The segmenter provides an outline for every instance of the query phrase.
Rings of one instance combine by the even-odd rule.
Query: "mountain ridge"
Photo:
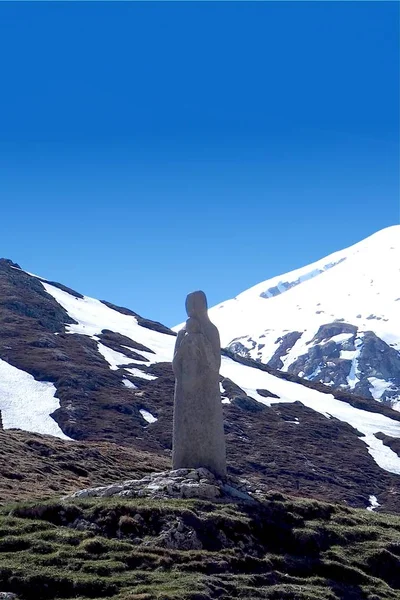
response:
[[[56,434],[67,447],[71,443],[66,437],[84,443],[111,442],[170,460],[171,452],[174,377],[171,368],[174,334],[155,321],[143,319],[130,310],[84,296],[64,285],[51,283],[27,273],[9,262],[0,260],[0,366],[12,370],[16,378],[14,387],[6,377],[0,390],[0,399],[5,431],[13,427],[49,434],[46,423],[53,422],[59,429]],[[245,477],[261,486],[276,488],[292,494],[345,502],[355,506],[368,506],[371,494],[385,510],[400,511],[400,496],[396,493],[400,474],[400,414],[369,399],[356,398],[346,391],[336,392],[288,373],[280,373],[251,360],[234,356],[228,352],[223,353],[220,380],[228,454],[228,467],[231,475]],[[40,394],[30,403],[32,386],[43,386],[55,406],[41,405]],[[27,460],[29,447],[18,445],[21,460]]]
[[[356,244],[304,267],[259,283],[233,298],[210,308],[210,316],[219,328],[223,345],[242,355],[247,356],[276,368],[339,388],[354,390],[356,394],[380,401],[400,410],[400,224],[380,231]]]

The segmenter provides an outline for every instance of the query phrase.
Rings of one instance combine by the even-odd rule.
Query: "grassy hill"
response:
[[[12,591],[25,600],[64,599],[161,600],[253,599],[296,600],[383,600],[400,598],[400,516],[378,513],[310,500],[293,499],[271,491],[260,504],[214,503],[190,500],[104,499],[72,501],[43,501],[5,505],[0,508],[0,591]]]

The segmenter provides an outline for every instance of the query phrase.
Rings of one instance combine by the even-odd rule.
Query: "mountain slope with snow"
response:
[[[219,328],[223,345],[244,356],[250,357],[278,369],[339,388],[353,390],[357,394],[387,403],[400,410],[400,224],[383,230],[356,244],[305,267],[263,282],[210,310],[210,316]]]
[[[3,378],[0,388],[0,406],[4,427],[15,427],[76,440],[111,441],[166,456],[170,456],[174,380],[171,365],[175,334],[159,323],[145,319],[130,310],[84,296],[62,285],[47,281],[27,273],[9,261],[0,260],[0,367]],[[371,496],[376,497],[380,505],[400,510],[400,500],[394,492],[400,481],[400,415],[388,408],[319,386],[269,370],[256,363],[232,357],[225,353],[222,361],[220,382],[227,440],[229,469],[232,473],[254,477],[270,486],[328,499],[342,499],[355,505],[369,506]]]

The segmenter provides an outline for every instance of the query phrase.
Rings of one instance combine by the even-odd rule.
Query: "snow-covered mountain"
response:
[[[8,260],[0,260],[0,409],[4,429],[17,428],[72,440],[109,441],[154,453],[165,458],[171,452],[173,395],[174,381],[171,365],[175,334],[160,323],[142,317],[128,309],[87,297],[65,286],[34,276]],[[222,361],[220,381],[230,473],[260,480],[265,485],[298,494],[345,501],[358,506],[367,505],[373,495],[382,506],[400,511],[400,500],[394,491],[399,486],[400,468],[400,415],[386,406],[276,371],[257,362],[225,352]]]
[[[220,330],[222,344],[240,355],[250,357],[277,369],[338,388],[351,390],[360,395],[384,402],[400,410],[400,224],[385,229],[350,247],[297,270],[269,279],[214,307],[210,311],[210,316]]]

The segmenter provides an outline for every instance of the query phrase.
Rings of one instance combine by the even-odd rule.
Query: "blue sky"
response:
[[[26,269],[60,281],[84,293],[124,305],[171,326],[184,319],[184,298],[193,289],[204,288],[212,305],[233,296],[264,279],[301,266],[357,241],[380,229],[399,222],[399,5],[395,2],[174,2],[0,3],[0,255],[13,259]]]

